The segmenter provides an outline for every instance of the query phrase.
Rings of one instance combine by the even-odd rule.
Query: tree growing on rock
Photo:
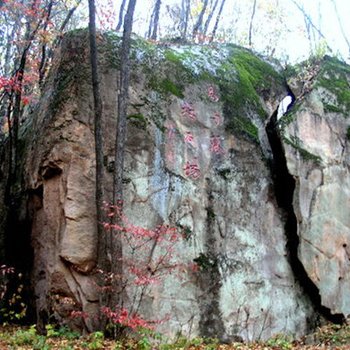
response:
[[[108,244],[106,235],[101,224],[104,220],[104,213],[103,209],[104,193],[103,150],[102,109],[102,103],[98,67],[98,63],[96,37],[96,13],[95,0],[89,0],[89,30],[90,52],[90,57],[92,77],[92,86],[94,101],[94,127],[95,149],[96,165],[95,180],[96,186],[95,195],[97,219],[98,249],[97,248],[98,256],[98,268],[104,271],[110,271],[110,263],[107,257],[107,250]],[[101,306],[108,304],[109,296],[107,292],[103,291],[100,295],[100,299],[99,301]],[[104,321],[103,317],[100,321],[101,328],[104,328]]]
[[[118,98],[118,114],[116,134],[115,145],[115,157],[113,175],[113,206],[120,206],[121,213],[123,209],[123,181],[124,165],[127,119],[127,111],[129,96],[128,92],[130,79],[130,57],[131,35],[133,23],[133,18],[136,4],[136,0],[129,0],[127,11],[124,20],[124,28],[120,56],[120,72]],[[116,275],[121,275],[123,272],[123,251],[122,242],[118,234],[111,236],[111,248],[110,252],[111,260],[111,272]],[[121,293],[113,293],[111,300],[111,305],[120,305],[122,301],[122,297]],[[115,280],[114,287],[115,291],[120,291],[122,287],[119,280]],[[121,216],[117,215],[113,217],[112,223],[117,225],[120,217]]]
[[[103,230],[101,223],[105,221],[102,208],[104,196],[103,191],[104,180],[103,169],[103,150],[102,127],[102,107],[97,60],[96,36],[95,1],[89,0],[89,19],[90,49],[92,73],[92,82],[94,99],[95,129],[96,174],[96,195],[97,227],[99,243],[98,252],[98,268],[102,271],[117,276],[123,276],[123,243],[119,234],[110,234],[110,239],[108,239],[106,234]],[[122,213],[123,193],[123,175],[127,120],[128,93],[130,76],[130,50],[133,19],[136,4],[136,0],[130,0],[128,4],[127,12],[124,19],[124,29],[121,48],[120,49],[120,72],[118,98],[118,114],[115,144],[115,159],[113,173],[113,208],[118,208]],[[100,306],[108,308],[119,306],[122,304],[122,293],[123,287],[120,278],[112,280],[112,289],[104,289],[100,299]],[[112,225],[121,225],[120,215],[110,216]],[[105,320],[101,319],[103,329],[105,325]],[[126,5],[122,2],[122,6]]]

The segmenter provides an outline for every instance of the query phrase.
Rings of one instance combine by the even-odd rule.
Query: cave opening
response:
[[[299,259],[298,254],[299,239],[297,218],[293,206],[293,200],[296,183],[294,177],[290,174],[287,166],[287,162],[282,142],[281,131],[277,121],[280,117],[279,112],[280,108],[278,108],[269,119],[265,129],[272,153],[272,158],[269,163],[272,177],[277,204],[282,211],[285,219],[285,232],[287,241],[286,245],[289,261],[294,275],[302,289],[309,298],[316,311],[327,320],[333,323],[340,324],[344,324],[344,316],[341,314],[332,314],[329,308],[322,305],[318,288],[309,277],[303,265]],[[289,112],[294,105],[295,97],[288,87],[288,92],[291,97],[291,104],[285,109],[284,114]]]

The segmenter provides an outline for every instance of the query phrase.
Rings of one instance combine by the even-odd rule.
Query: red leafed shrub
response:
[[[114,324],[120,325],[120,326],[133,329],[133,330],[139,328],[153,329],[154,327],[149,322],[145,320],[135,313],[129,313],[128,309],[122,308],[120,310],[114,311],[107,307],[102,307],[101,312]]]
[[[102,275],[103,285],[98,286],[99,290],[114,293],[120,293],[128,296],[128,302],[124,302],[121,306],[112,307],[104,306],[100,309],[101,313],[106,317],[110,325],[119,329],[131,329],[142,328],[153,329],[153,326],[164,321],[156,320],[145,320],[138,313],[144,298],[151,290],[152,286],[161,283],[168,275],[174,275],[174,278],[182,278],[183,274],[189,272],[194,273],[197,269],[193,262],[186,264],[178,257],[178,246],[185,235],[176,228],[165,225],[159,225],[153,229],[144,228],[134,224],[122,213],[119,206],[112,206],[105,203],[105,209],[109,218],[118,217],[117,224],[113,224],[109,222],[103,223],[107,234],[112,234],[119,235],[122,241],[123,251],[123,255],[120,261],[123,267],[123,274],[118,276],[101,270],[96,271]],[[89,317],[86,313],[79,311],[74,311],[71,316],[85,318]],[[121,286],[121,291],[117,291],[113,289],[113,281],[118,281]]]

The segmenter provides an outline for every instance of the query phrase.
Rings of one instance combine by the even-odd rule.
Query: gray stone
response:
[[[185,230],[186,238],[175,245],[172,253],[183,273],[169,273],[161,280],[141,291],[132,283],[126,287],[125,307],[137,309],[145,319],[166,320],[156,327],[172,337],[180,332],[186,335],[217,337],[223,341],[264,339],[279,333],[302,335],[314,326],[313,320],[317,315],[313,304],[303,290],[290,265],[285,228],[287,215],[277,204],[270,166],[272,154],[265,131],[266,120],[278,108],[278,103],[286,94],[281,76],[260,60],[267,73],[251,81],[244,80],[238,66],[232,66],[229,72],[220,72],[233,61],[229,56],[244,55],[248,67],[252,53],[243,49],[223,47],[215,61],[211,62],[213,53],[196,48],[184,48],[183,60],[175,63],[164,59],[165,51],[158,48],[151,53],[139,49],[132,72],[124,180],[125,214],[131,224],[149,229],[163,224]],[[28,138],[31,144],[25,156],[25,188],[36,193],[28,199],[33,210],[32,237],[34,252],[33,281],[38,318],[44,313],[53,315],[59,323],[86,330],[95,330],[99,291],[96,281],[97,245],[95,198],[95,169],[93,123],[93,104],[88,55],[84,33],[66,36],[54,64],[45,95],[36,111]],[[286,123],[287,116],[281,118],[287,167],[296,182],[293,205],[298,224],[299,257],[309,277],[319,289],[323,304],[334,313],[349,314],[350,300],[346,293],[349,289],[349,195],[350,191],[348,142],[345,134],[350,121],[338,113],[328,113],[316,86],[311,94],[302,97],[291,121]],[[111,46],[104,46],[101,42],[101,81],[104,111],[104,146],[107,201],[111,199],[112,177],[110,170],[112,166],[117,109],[118,72],[110,54]],[[135,257],[129,244],[124,244],[124,259],[143,259],[152,264],[161,254],[160,250],[144,251]],[[78,320],[69,318],[71,311],[82,311],[90,317]],[[202,72],[212,75],[212,83],[201,77]],[[195,260],[199,271],[188,268]],[[68,83],[62,87],[62,78],[71,77]],[[132,276],[125,267],[125,276],[131,280]],[[219,99],[208,94],[211,88]],[[176,57],[179,47],[170,52]],[[188,59],[186,50],[194,50]]]

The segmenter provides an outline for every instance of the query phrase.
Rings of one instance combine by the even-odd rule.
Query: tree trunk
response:
[[[27,22],[26,28],[25,41],[27,44],[24,48],[20,57],[19,65],[14,74],[17,85],[16,90],[13,90],[14,100],[13,104],[12,115],[8,115],[10,122],[8,126],[9,128],[9,135],[11,132],[12,142],[11,156],[9,159],[9,176],[7,180],[5,201],[9,203],[11,208],[12,187],[15,182],[17,177],[19,156],[18,151],[18,136],[20,119],[22,112],[21,105],[22,99],[23,85],[27,56],[41,24],[41,18],[32,31],[33,22]],[[37,1],[33,0],[32,7],[33,9]],[[12,106],[12,97],[10,100]]]
[[[123,37],[120,55],[120,76],[118,102],[118,115],[115,146],[115,157],[113,187],[113,205],[119,207],[119,213],[122,213],[123,205],[123,174],[126,136],[127,108],[129,96],[128,92],[130,76],[130,53],[131,37],[133,18],[136,2],[136,0],[129,0],[127,12],[124,19],[124,28]],[[111,303],[111,307],[121,307],[123,300],[122,296],[123,288],[123,283],[122,279],[123,273],[123,253],[121,236],[119,232],[112,232],[111,239],[112,275],[114,276],[112,288],[113,292]],[[113,223],[120,223],[120,216],[113,216]]]
[[[103,162],[103,147],[102,124],[102,105],[98,69],[98,63],[96,39],[95,4],[95,0],[89,0],[89,29],[90,55],[92,78],[92,83],[94,102],[94,129],[95,145],[96,167],[96,173],[95,177],[96,183],[96,189],[95,196],[97,219],[98,249],[98,268],[106,273],[109,272],[110,268],[107,257],[107,235],[103,228],[102,223],[104,220],[103,204],[104,194],[103,187],[104,183]],[[108,305],[109,301],[108,289],[102,288],[102,292],[100,294],[100,307]],[[105,320],[100,318],[100,326],[102,330],[105,326]],[[99,275],[99,284],[103,287],[103,275]]]
[[[215,38],[218,26],[221,16],[225,3],[226,0],[222,0],[221,6],[220,7],[219,12],[217,16],[216,20],[212,33],[210,40],[211,43],[214,39]]]
[[[203,7],[198,17],[196,24],[194,25],[192,35],[194,39],[201,31],[202,29],[203,20],[206,9],[208,4],[208,0],[204,0]]]
[[[157,34],[159,23],[159,19],[161,3],[161,0],[156,0],[150,23],[149,33],[148,37],[154,40],[157,40]]]
[[[119,12],[119,16],[118,23],[116,27],[116,31],[119,31],[121,28],[123,24],[123,14],[126,2],[126,0],[123,0],[121,4]]]
[[[205,35],[206,35],[211,21],[214,14],[216,10],[217,6],[219,2],[219,0],[216,0],[213,7],[212,8],[208,16],[204,26],[203,33]]]
[[[47,44],[44,42],[42,46],[41,51],[42,51],[40,64],[39,69],[39,85],[40,89],[42,89],[45,72],[46,64],[47,48]],[[53,0],[51,0],[49,3],[43,28],[43,31],[46,31],[50,20],[53,3]]]
[[[187,37],[188,26],[190,11],[190,7],[191,5],[190,0],[182,0],[182,16],[181,21],[182,19],[181,32],[181,37],[183,41],[185,41]]]
[[[12,57],[12,44],[14,40],[15,36],[15,33],[18,27],[16,22],[13,27],[11,32],[7,34],[6,47],[4,63],[4,69],[3,73],[5,77],[8,77],[11,73],[11,67],[10,62],[12,58],[11,55]]]
[[[9,77],[11,69],[12,49],[12,43],[14,39],[17,27],[15,23],[10,33],[8,29],[6,37],[6,46],[3,69],[2,73],[5,78]],[[10,97],[8,92],[3,91],[1,96],[0,103],[0,142],[4,138],[3,129],[6,119],[9,120],[10,115],[8,115],[9,110],[11,110]],[[4,117],[6,114],[7,118]],[[9,134],[10,138],[12,136]]]
[[[63,32],[68,24],[74,13],[82,1],[83,0],[78,0],[78,1],[75,6],[74,6],[68,11],[67,15],[61,25],[59,29],[58,34],[54,40],[46,55],[42,70],[43,71],[43,75],[42,80],[44,80],[46,72],[47,72],[49,63],[51,62],[54,56],[55,51],[59,46],[62,40],[63,34]]]
[[[249,27],[248,43],[249,47],[252,47],[252,36],[253,26],[254,16],[255,16],[257,0],[254,0],[252,11]]]

